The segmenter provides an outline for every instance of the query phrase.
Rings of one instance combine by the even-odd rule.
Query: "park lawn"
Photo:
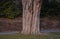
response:
[[[12,34],[8,35],[0,35],[0,39],[60,39],[60,33],[55,33],[57,32],[53,33],[49,33],[48,35],[24,35],[17,33],[19,34],[14,34],[10,35]]]

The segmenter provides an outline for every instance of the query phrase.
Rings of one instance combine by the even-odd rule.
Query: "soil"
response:
[[[5,32],[10,31],[8,32],[13,31],[21,31],[22,27],[22,17],[18,17],[14,19],[2,18],[0,18],[0,32]]]
[[[60,20],[55,18],[51,18],[45,17],[46,18],[42,18],[40,22],[41,22],[41,29],[45,29],[50,30],[50,29],[55,30],[60,30]]]
[[[22,28],[22,17],[18,17],[14,19],[2,18],[0,18],[0,32],[6,32],[9,31],[7,32],[13,31],[17,31],[21,32]],[[60,20],[54,19],[50,19],[46,17],[47,18],[42,18],[40,19],[41,21],[40,20],[41,24],[41,29],[43,30],[47,29],[45,30],[51,30],[49,29],[54,30],[60,30]]]

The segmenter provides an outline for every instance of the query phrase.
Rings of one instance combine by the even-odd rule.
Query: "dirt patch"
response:
[[[22,29],[22,18],[20,17],[13,19],[4,18],[0,18],[0,32],[13,31],[21,31]]]
[[[40,22],[41,22],[41,29],[49,29],[47,30],[51,29],[56,30],[60,30],[60,20],[58,19],[56,19],[52,18],[54,19],[46,18],[42,18]]]

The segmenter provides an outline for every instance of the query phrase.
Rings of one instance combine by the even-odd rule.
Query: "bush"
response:
[[[43,3],[42,7],[41,12],[41,17],[46,17],[44,16],[51,17],[60,17],[60,3],[59,3],[54,0],[54,1],[50,3],[46,3],[45,6]]]
[[[14,18],[20,14],[22,13],[21,9],[20,10],[18,8],[15,2],[14,4],[14,1],[16,0],[1,0],[0,5],[0,17],[5,17],[10,18]],[[21,4],[20,2],[19,6]],[[21,8],[21,5],[20,7]]]

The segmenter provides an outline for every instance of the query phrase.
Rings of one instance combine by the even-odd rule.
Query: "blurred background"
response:
[[[9,31],[21,31],[22,27],[21,28],[22,24],[22,11],[23,13],[22,8],[22,4],[21,0],[0,0],[0,32]],[[45,29],[49,30],[53,29],[51,30],[60,30],[60,0],[43,0],[42,3],[41,11],[40,16],[41,20],[40,18],[41,26],[41,30],[45,30]]]

